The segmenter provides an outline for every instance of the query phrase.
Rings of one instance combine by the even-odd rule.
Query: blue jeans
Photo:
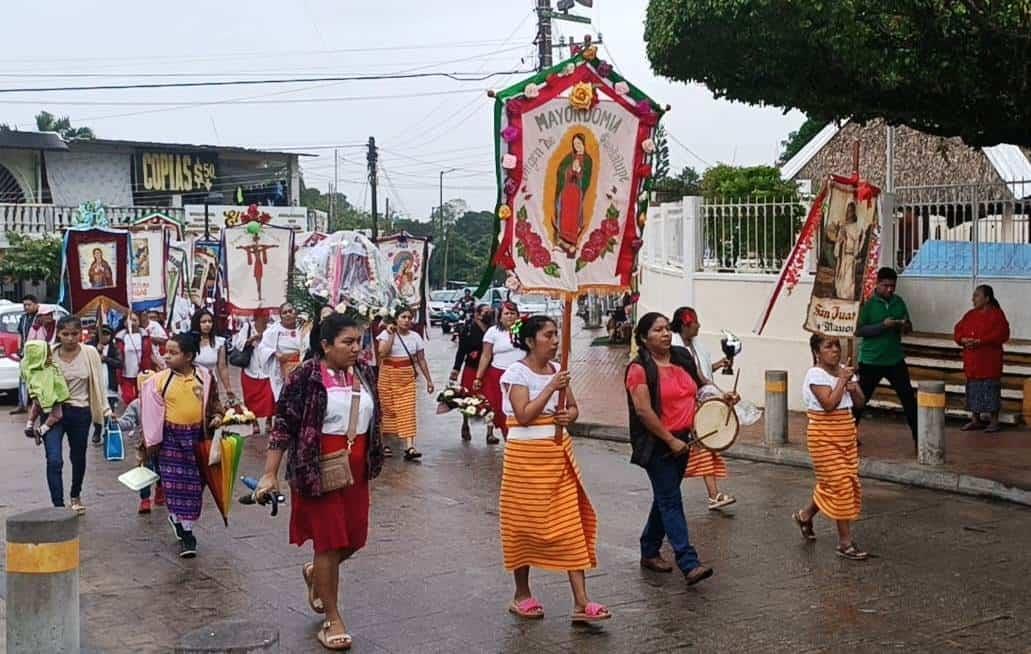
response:
[[[690,543],[688,529],[682,503],[681,484],[687,464],[688,456],[672,458],[660,454],[652,457],[646,469],[653,491],[653,501],[646,525],[640,539],[642,558],[659,558],[663,537],[668,539],[676,557],[676,562],[681,571],[686,573],[701,565],[696,551]]]
[[[89,408],[63,405],[63,418],[45,434],[44,440],[46,461],[46,475],[52,502],[55,507],[64,507],[63,480],[63,439],[67,435],[70,451],[70,459],[72,466],[72,477],[70,494],[72,498],[80,498],[86,466],[86,455],[90,431],[92,424],[92,416]]]

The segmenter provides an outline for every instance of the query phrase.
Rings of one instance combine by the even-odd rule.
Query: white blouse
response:
[[[394,333],[394,338],[389,355],[390,359],[399,359],[407,361],[410,354],[414,358],[416,354],[424,349],[424,342],[421,335],[411,330],[408,334],[403,336],[398,332]],[[390,338],[390,333],[385,329],[378,337],[378,341],[385,342]]]
[[[832,375],[820,367],[814,367],[809,369],[806,375],[802,391],[804,404],[807,410],[817,412],[824,412],[825,410],[811,389],[812,386],[824,386],[832,389],[838,384],[838,378]],[[846,391],[836,409],[851,409],[853,405],[852,396]]]
[[[530,402],[534,400],[540,396],[557,372],[554,368],[552,373],[543,375],[534,372],[520,361],[509,366],[501,378],[503,410],[506,416],[514,418],[514,410],[509,397],[513,386],[523,386],[528,389]],[[510,427],[508,436],[508,440],[534,440],[554,438],[555,434],[555,425],[526,426]],[[544,418],[554,415],[557,409],[558,399],[558,392],[551,395],[539,417]]]
[[[204,367],[211,372],[216,372],[218,362],[219,352],[225,347],[225,338],[218,336],[215,337],[215,345],[212,347],[208,338],[201,336],[199,352],[195,359],[195,364],[200,365]]]
[[[527,353],[513,345],[510,332],[495,326],[491,326],[484,335],[483,343],[491,343],[493,352],[491,366],[500,370],[506,370],[513,364],[524,358]]]
[[[351,408],[352,390],[349,386],[327,386],[327,406],[322,428],[323,434],[348,435]],[[368,434],[374,414],[374,403],[372,394],[361,384],[361,390],[356,435]]]

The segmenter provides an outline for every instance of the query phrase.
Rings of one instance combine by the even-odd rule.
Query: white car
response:
[[[4,300],[0,302],[0,392],[17,390],[19,383],[20,367],[18,355],[20,348],[20,336],[18,332],[18,322],[24,313],[23,304]],[[69,312],[57,305],[40,305],[44,306],[53,306],[55,320],[59,320]]]
[[[460,299],[462,292],[458,290],[451,289],[430,291],[428,304],[429,310],[430,325],[438,325],[441,320],[441,316],[445,313],[452,310],[456,302]]]

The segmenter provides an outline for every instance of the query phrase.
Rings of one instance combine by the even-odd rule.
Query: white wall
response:
[[[910,311],[915,330],[925,332],[951,334],[955,324],[971,306],[970,296],[976,284],[969,278],[948,278],[910,277],[904,274],[899,279],[898,292],[905,300]],[[1009,279],[985,279],[978,282],[991,285],[1007,316],[1011,329],[1011,337],[1015,339],[1031,339],[1031,280]]]

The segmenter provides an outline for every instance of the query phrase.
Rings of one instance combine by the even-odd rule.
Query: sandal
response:
[[[302,569],[302,573],[308,592],[308,602],[311,609],[315,612],[319,614],[325,613],[325,608],[321,600],[317,596],[313,584],[313,563],[305,563]]]
[[[525,619],[542,619],[544,616],[544,608],[537,599],[530,597],[517,602],[513,599],[508,608],[509,612]]]
[[[86,507],[82,504],[81,500],[77,498],[73,498],[70,502],[70,508],[76,515],[81,516],[86,513]]]
[[[980,431],[985,429],[985,425],[979,421],[973,420],[966,424],[961,427],[961,431],[965,432],[976,431]]]
[[[322,626],[317,635],[317,640],[327,649],[335,651],[342,651],[351,649],[353,641],[351,636],[347,632],[330,636],[329,632],[332,623],[327,620]]]
[[[866,560],[869,556],[868,552],[861,551],[853,541],[847,547],[843,547],[840,545],[836,548],[836,552],[839,557],[851,560],[858,561]]]
[[[420,459],[423,455],[413,447],[408,447],[404,452],[404,459],[407,461],[414,461]]]
[[[582,622],[587,623],[603,621],[610,619],[612,615],[606,606],[593,602],[589,602],[582,611],[575,612],[571,617],[571,622]]]
[[[491,433],[486,436],[486,443],[490,445],[495,445],[500,443],[500,439],[492,433]]]
[[[814,532],[812,518],[808,520],[802,520],[801,515],[801,510],[792,514],[792,517],[794,521],[799,528],[803,538],[808,541],[815,541],[816,537]]]

